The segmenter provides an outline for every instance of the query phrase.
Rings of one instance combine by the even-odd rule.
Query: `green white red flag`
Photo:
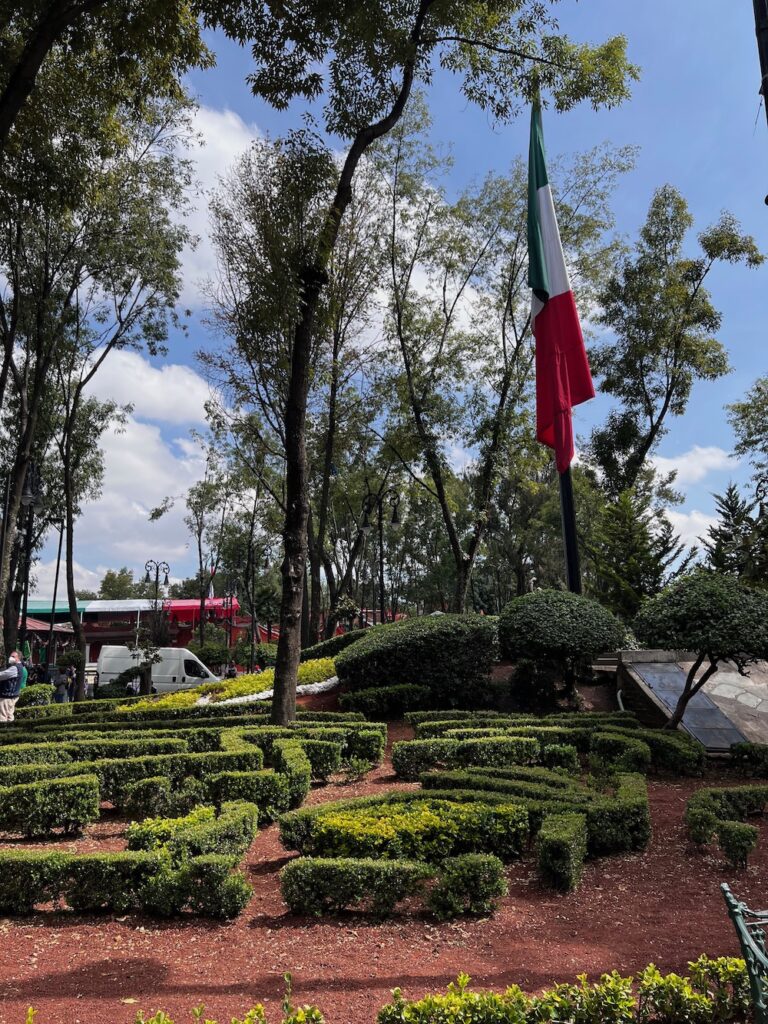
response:
[[[532,292],[532,329],[535,339],[537,440],[554,449],[558,472],[565,473],[575,456],[571,409],[592,398],[595,394],[578,315],[563,253],[553,201],[546,170],[540,105],[537,98],[532,107],[529,161],[528,221],[529,281]]]

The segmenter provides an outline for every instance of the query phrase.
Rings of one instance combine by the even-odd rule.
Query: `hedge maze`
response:
[[[319,915],[349,906],[381,913],[391,911],[399,900],[420,895],[439,917],[475,910],[487,912],[504,889],[503,864],[530,853],[535,856],[543,884],[565,891],[577,886],[585,859],[645,848],[651,833],[645,772],[653,767],[698,773],[703,763],[703,749],[683,737],[648,735],[631,715],[563,714],[542,719],[531,716],[508,717],[489,712],[419,711],[408,715],[417,737],[393,746],[393,767],[401,779],[421,782],[419,790],[399,790],[380,796],[337,801],[291,811],[280,819],[281,842],[302,855],[282,870],[283,899],[297,912]],[[582,758],[593,775],[581,778]]]
[[[127,849],[116,853],[63,853],[56,849],[0,848],[0,913],[25,913],[42,904],[65,905],[77,911],[143,911],[164,916],[186,912],[217,917],[234,917],[247,903],[252,889],[237,867],[259,827],[302,803],[313,780],[322,781],[339,769],[345,759],[381,760],[387,726],[366,722],[357,714],[302,714],[291,729],[268,724],[268,707],[248,705],[246,712],[223,714],[216,706],[156,717],[116,711],[117,702],[98,701],[81,704],[33,707],[0,734],[0,832],[37,841],[75,834],[99,818],[105,803],[135,819],[126,832]]]

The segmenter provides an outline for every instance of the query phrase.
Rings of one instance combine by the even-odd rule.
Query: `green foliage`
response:
[[[768,518],[765,514],[765,507],[757,498],[751,499],[742,496],[737,485],[730,483],[723,494],[715,496],[717,520],[709,529],[703,544],[707,554],[707,566],[717,572],[733,575],[743,582],[757,586],[764,585],[768,572]]]
[[[688,1024],[708,1024],[712,1019],[712,1006],[707,996],[695,990],[690,980],[674,974],[663,976],[652,963],[639,974],[637,982],[637,1020],[643,1024],[650,1022],[657,1024],[680,1024],[681,1020]]]
[[[768,471],[768,375],[757,379],[742,401],[727,406],[729,421],[736,435],[737,441],[734,453],[739,456],[748,456],[753,465],[758,479]]]
[[[651,750],[647,743],[634,737],[607,732],[594,732],[591,738],[590,749],[596,764],[604,769],[628,772],[647,772],[651,763]]]
[[[551,814],[544,818],[538,837],[538,870],[545,883],[555,888],[567,891],[574,889],[578,885],[587,851],[586,815],[575,813]]]
[[[319,643],[303,649],[300,656],[302,662],[319,658],[332,658],[363,637],[386,628],[386,626],[379,625],[365,629],[352,630],[345,633],[335,635]]]
[[[80,775],[72,778],[23,783],[0,788],[0,831],[23,834],[27,836],[49,835],[60,828],[66,833],[77,833],[85,826],[99,817],[100,797],[98,779],[92,775]]]
[[[735,868],[746,867],[748,856],[756,848],[759,834],[758,827],[737,821],[718,821],[716,828],[716,832],[720,848],[730,865]]]
[[[733,216],[724,212],[718,222],[698,235],[702,254],[694,259],[684,255],[684,241],[693,221],[683,196],[667,184],[655,192],[633,256],[626,259],[607,284],[601,297],[601,322],[614,335],[590,350],[590,364],[603,392],[619,400],[622,409],[611,413],[605,425],[592,432],[590,457],[599,466],[606,491],[615,496],[636,484],[646,459],[667,431],[666,417],[683,415],[696,380],[716,380],[729,370],[726,351],[716,337],[722,320],[703,284],[714,264],[721,261],[755,267],[764,260],[753,239],[744,233]]]
[[[45,683],[41,684],[35,684],[26,686],[21,692],[17,701],[17,709],[33,706],[40,706],[51,705],[53,698],[53,688],[50,684]]]
[[[375,719],[400,717],[407,711],[429,704],[431,699],[431,690],[427,685],[407,684],[368,688],[343,694],[339,697],[339,707],[345,711],[359,711],[368,718]]]
[[[496,907],[498,898],[506,895],[508,891],[502,860],[491,854],[470,853],[449,858],[442,862],[435,885],[429,894],[427,905],[439,920],[443,920],[466,914],[489,915]]]
[[[244,801],[256,805],[259,809],[259,818],[262,823],[269,823],[290,807],[290,792],[288,779],[283,775],[271,770],[250,772],[224,772],[212,775],[207,781],[208,793],[218,807],[227,802]]]
[[[276,740],[272,748],[272,757],[275,770],[286,777],[289,795],[290,806],[295,807],[301,804],[309,791],[311,783],[311,764],[299,741],[291,740]]]
[[[283,899],[293,913],[316,916],[337,912],[348,907],[366,910],[378,916],[383,916],[392,912],[399,901],[417,892],[424,881],[432,872],[426,864],[401,860],[389,860],[358,858],[343,858],[301,857],[289,862],[280,873],[281,892]]]
[[[549,660],[534,660],[530,658],[522,658],[516,662],[510,685],[510,695],[516,707],[522,711],[544,713],[556,709],[558,698],[558,685],[561,681],[562,668]]]
[[[490,672],[495,659],[496,642],[494,625],[481,616],[444,615],[410,620],[389,625],[384,629],[371,631],[336,657],[336,669],[340,680],[354,690],[405,683],[429,687],[434,702],[449,706],[475,706],[487,701]]]
[[[503,609],[499,622],[499,638],[504,655],[513,660],[523,657],[552,661],[564,665],[589,659],[602,652],[613,650],[621,645],[624,629],[615,617],[595,601],[565,591],[539,590],[513,600]]]
[[[749,984],[744,961],[734,957],[723,957],[712,959],[703,954],[697,960],[689,963],[691,982],[696,991],[706,995],[712,1004],[714,1020],[718,1022],[747,1017],[751,1002]]]
[[[447,856],[468,852],[494,853],[505,861],[519,856],[528,831],[528,818],[525,810],[511,803],[469,803],[435,799],[430,797],[399,802],[383,801],[343,802],[324,806],[321,813],[303,817],[304,830],[301,835],[290,827],[290,819],[281,821],[281,838],[285,844],[299,843],[299,852],[326,857],[354,857],[437,861]]]
[[[746,742],[731,745],[731,758],[733,763],[751,775],[762,778],[768,777],[768,744],[762,744]]]
[[[559,769],[570,775],[577,775],[580,768],[578,752],[575,746],[564,744],[552,744],[542,747],[541,757],[542,763],[546,768]]]
[[[316,780],[325,781],[332,775],[340,771],[342,756],[342,747],[340,743],[317,739],[301,739],[301,746],[310,762],[312,778]]]
[[[675,650],[688,650],[704,654],[712,661],[733,660],[741,670],[751,662],[768,656],[768,594],[744,585],[734,578],[700,570],[689,574],[674,583],[661,594],[646,603],[635,620],[634,629],[639,639],[653,647]]]

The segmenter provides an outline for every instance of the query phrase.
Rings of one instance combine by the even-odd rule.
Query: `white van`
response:
[[[159,693],[196,687],[205,682],[211,682],[220,680],[193,653],[184,648],[159,648],[158,653],[160,660],[151,666],[151,679],[153,688]],[[107,684],[123,672],[140,662],[141,652],[132,651],[126,646],[104,646],[99,654],[97,665],[99,685]]]

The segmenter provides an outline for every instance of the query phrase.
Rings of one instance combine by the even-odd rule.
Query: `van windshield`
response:
[[[185,659],[184,664],[184,669],[185,675],[195,678],[207,678],[207,673],[203,666],[194,660],[189,659]]]

